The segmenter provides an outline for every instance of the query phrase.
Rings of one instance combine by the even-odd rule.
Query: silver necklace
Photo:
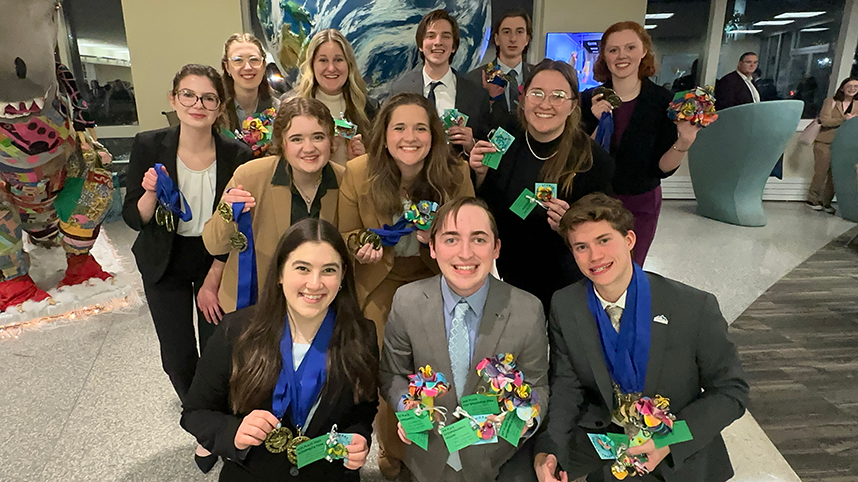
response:
[[[547,157],[541,157],[536,154],[532,148],[530,143],[529,140],[529,132],[527,131],[525,132],[526,142],[528,147],[532,155],[539,160],[544,161],[546,161],[552,158],[556,155],[558,151],[557,150],[549,156]]]
[[[306,196],[298,186],[297,183],[295,186],[301,196],[305,201],[306,205],[307,203],[308,208],[311,206],[312,202],[312,198]],[[315,195],[321,183],[321,176],[320,176],[314,187],[313,192],[313,197],[315,197]]]

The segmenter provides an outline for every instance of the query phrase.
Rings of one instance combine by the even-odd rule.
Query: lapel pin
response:
[[[667,325],[668,323],[668,319],[663,315],[656,315],[658,316],[654,317],[653,321],[658,323]]]

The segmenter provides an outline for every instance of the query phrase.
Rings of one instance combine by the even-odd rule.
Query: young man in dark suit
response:
[[[490,97],[492,118],[494,124],[504,126],[514,123],[517,119],[517,109],[520,95],[518,86],[523,85],[533,66],[524,61],[532,36],[532,21],[529,15],[523,10],[517,9],[504,12],[494,24],[492,30],[491,38],[496,50],[496,57],[493,62],[505,74],[511,78],[504,87],[487,81],[486,67],[487,63],[468,73],[467,78],[478,85],[482,85],[487,91]]]
[[[587,482],[616,480],[611,471],[612,460],[601,460],[586,434],[591,433],[625,433],[617,411],[619,398],[666,397],[677,420],[686,421],[694,439],[656,449],[653,440],[627,450],[629,455],[646,455],[648,472],[639,482],[724,482],[734,474],[720,431],[744,413],[749,393],[735,345],[727,338],[727,325],[713,295],[645,271],[631,261],[635,240],[632,215],[621,202],[600,193],[587,195],[571,206],[560,222],[560,230],[586,279],[558,291],[553,298],[549,318],[550,360],[550,398],[546,431],[537,439],[534,465],[540,482],[569,480]]]
[[[759,60],[757,55],[753,52],[745,52],[740,58],[736,70],[727,74],[717,81],[715,87],[716,109],[720,110],[726,108],[743,104],[760,102],[760,95],[754,82],[753,75],[757,69]]]
[[[467,127],[453,126],[448,131],[450,143],[456,145],[465,155],[469,154],[475,143],[475,139],[486,139],[491,128],[488,94],[480,86],[468,80],[451,68],[451,60],[458,48],[460,41],[460,35],[457,21],[444,10],[439,9],[429,13],[422,18],[416,33],[416,41],[423,64],[406,73],[391,86],[391,95],[403,92],[410,92],[422,94],[436,106],[439,116],[443,115],[444,110],[455,108],[469,117]]]

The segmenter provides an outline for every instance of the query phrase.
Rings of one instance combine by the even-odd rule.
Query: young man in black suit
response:
[[[422,18],[417,30],[416,41],[423,64],[408,72],[391,86],[391,95],[403,92],[410,92],[422,94],[434,104],[440,116],[447,109],[455,108],[469,117],[467,127],[453,126],[448,131],[450,143],[456,145],[465,155],[469,154],[475,143],[475,139],[486,139],[491,125],[488,95],[480,86],[468,80],[451,68],[451,59],[459,47],[460,35],[457,21],[444,10],[440,9],[429,13]]]
[[[757,69],[759,60],[758,56],[753,52],[745,52],[740,58],[736,70],[727,74],[717,81],[715,87],[716,109],[720,110],[726,108],[743,104],[760,102],[760,95],[754,82],[753,75]]]
[[[572,205],[561,220],[560,230],[586,279],[558,291],[553,297],[548,326],[551,353],[549,375],[550,396],[546,430],[536,442],[534,466],[540,482],[558,481],[597,482],[615,480],[611,472],[612,460],[601,460],[589,439],[587,433],[623,433],[628,426],[620,426],[619,398],[668,397],[672,414],[687,424],[694,439],[656,449],[652,439],[627,451],[628,455],[647,455],[646,473],[639,482],[723,482],[733,476],[732,466],[720,432],[744,413],[749,393],[735,345],[727,338],[727,325],[713,295],[645,271],[633,263],[631,253],[636,241],[632,216],[622,203],[601,193],[587,195]]]

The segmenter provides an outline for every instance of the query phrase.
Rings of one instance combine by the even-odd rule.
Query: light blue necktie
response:
[[[468,302],[463,299],[457,303],[455,308],[448,339],[448,349],[451,363],[451,367],[457,399],[461,399],[470,367],[470,341],[468,332],[465,322],[465,317],[466,313],[469,308]],[[448,457],[447,464],[457,471],[460,471],[462,467],[460,458],[458,452],[454,452]]]

